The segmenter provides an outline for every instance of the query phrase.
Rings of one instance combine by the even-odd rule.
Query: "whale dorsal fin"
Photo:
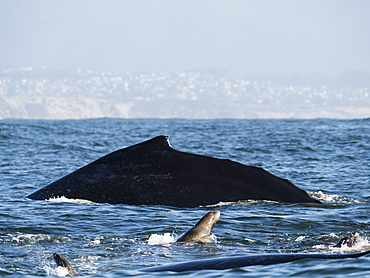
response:
[[[128,148],[133,149],[137,149],[137,148],[154,151],[167,151],[171,149],[173,149],[172,148],[169,142],[169,137],[165,135],[160,135],[144,142],[138,144]]]

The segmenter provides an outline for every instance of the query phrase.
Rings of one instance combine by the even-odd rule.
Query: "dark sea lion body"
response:
[[[167,136],[159,136],[145,142],[113,152],[38,190],[26,197],[31,199],[42,200],[60,197],[64,197],[72,199],[84,199],[99,203],[142,205],[167,205],[179,207],[195,207],[216,204],[220,202],[234,202],[242,200],[266,200],[299,203],[303,202],[312,203],[321,203],[317,200],[312,198],[303,190],[297,187],[289,181],[275,176],[261,168],[245,165],[232,161],[178,151],[172,148],[169,144]]]
[[[358,233],[357,232],[351,235],[352,236],[347,236],[340,239],[338,243],[333,246],[333,247],[337,247],[340,248],[344,246],[351,247],[352,247],[358,242],[360,238]]]
[[[58,267],[62,267],[66,268],[69,274],[69,276],[78,276],[78,275],[68,260],[64,257],[54,252],[53,257]]]
[[[200,219],[195,226],[194,226],[190,229],[175,242],[209,242],[210,240],[209,238],[214,227],[220,216],[220,210],[217,210],[209,212]]]

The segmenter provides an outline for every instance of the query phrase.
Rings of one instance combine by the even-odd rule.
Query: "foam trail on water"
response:
[[[338,195],[332,195],[321,192],[323,191],[319,191],[317,192],[308,192],[311,197],[319,200],[320,201],[325,204],[335,204],[339,205],[343,204],[360,203],[365,203],[362,201],[345,197]]]

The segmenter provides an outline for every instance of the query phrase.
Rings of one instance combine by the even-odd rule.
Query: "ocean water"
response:
[[[62,270],[57,268],[52,257],[54,251],[68,258],[78,273],[92,277],[151,277],[155,276],[164,277],[182,276],[193,277],[285,277],[289,276],[304,277],[370,277],[370,257],[339,260],[306,260],[277,265],[244,267],[239,269],[191,271],[184,273],[140,273],[138,269],[150,266],[225,256],[278,252],[332,252],[347,253],[363,251],[370,249],[370,119],[354,120],[317,119],[313,120],[252,120],[110,119],[52,121],[32,120],[0,120],[0,169],[1,173],[0,230],[0,276],[60,276],[64,274]],[[323,202],[323,204],[292,204],[261,201],[253,201],[194,208],[179,208],[164,206],[140,206],[97,204],[81,200],[60,199],[45,201],[27,200],[25,196],[61,177],[115,150],[144,141],[158,135],[169,135],[172,146],[178,150],[234,160],[249,165],[262,167],[274,174],[289,180]],[[214,229],[215,242],[208,244],[176,245],[170,243],[195,224],[205,213],[215,209],[221,209],[221,217]],[[360,240],[354,247],[332,248],[338,238],[349,235],[354,232],[360,233]],[[319,235],[326,235],[332,240],[316,239]]]

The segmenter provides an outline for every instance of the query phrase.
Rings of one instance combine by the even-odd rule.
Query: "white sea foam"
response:
[[[88,200],[80,199],[71,199],[64,196],[60,196],[62,197],[55,197],[48,199],[47,200],[47,201],[56,202],[63,202],[76,203],[91,204],[95,204],[97,203]]]
[[[279,203],[275,201],[265,200],[240,200],[242,201],[228,202],[222,202],[222,201],[218,203],[210,205],[200,206],[201,207],[207,207],[209,208],[227,206],[235,206],[233,205],[240,206],[247,206],[252,204],[256,204],[264,202],[271,203]]]
[[[148,245],[165,245],[173,243],[176,241],[176,237],[173,234],[169,233],[164,233],[163,235],[155,234],[151,234],[148,240]]]
[[[300,236],[298,237],[293,241],[298,242],[304,240],[306,237],[307,236]]]
[[[65,237],[58,237],[53,235],[35,234],[21,234],[19,235],[15,235],[11,237],[11,241],[20,244],[34,244],[40,242],[44,242],[61,243],[69,238]]]
[[[310,196],[321,201],[322,202],[326,204],[342,204],[359,203],[363,203],[362,201],[350,198],[345,197],[338,195],[332,195],[321,192],[323,191],[320,191],[316,192],[308,192]]]
[[[341,246],[343,247],[338,248],[334,247],[331,247],[328,249],[332,252],[349,253],[367,251],[365,250],[370,250],[370,243],[367,238],[368,237],[362,237],[360,236],[358,240],[354,245],[350,247],[346,245]]]
[[[96,274],[98,273],[97,269],[98,269],[96,261],[97,262],[102,257],[98,256],[84,256],[78,259],[77,259],[72,262],[73,268],[78,272],[80,271],[92,274]],[[57,266],[53,263],[50,264],[50,260],[46,261],[48,262],[43,263],[42,270],[43,268],[46,274],[47,275],[58,276],[63,277],[70,276],[67,268],[58,266],[59,267],[55,267],[53,266]]]
[[[55,268],[45,265],[43,268],[45,271],[47,275],[51,275],[63,277],[68,276],[70,276],[67,268],[58,266],[59,267]]]
[[[358,240],[354,245],[350,247],[346,245],[341,246],[340,248],[336,247],[335,248],[332,244],[329,246],[325,244],[319,244],[312,246],[313,249],[326,250],[331,253],[352,253],[365,251],[370,250],[370,243],[367,238],[368,237],[361,237],[360,235]]]

